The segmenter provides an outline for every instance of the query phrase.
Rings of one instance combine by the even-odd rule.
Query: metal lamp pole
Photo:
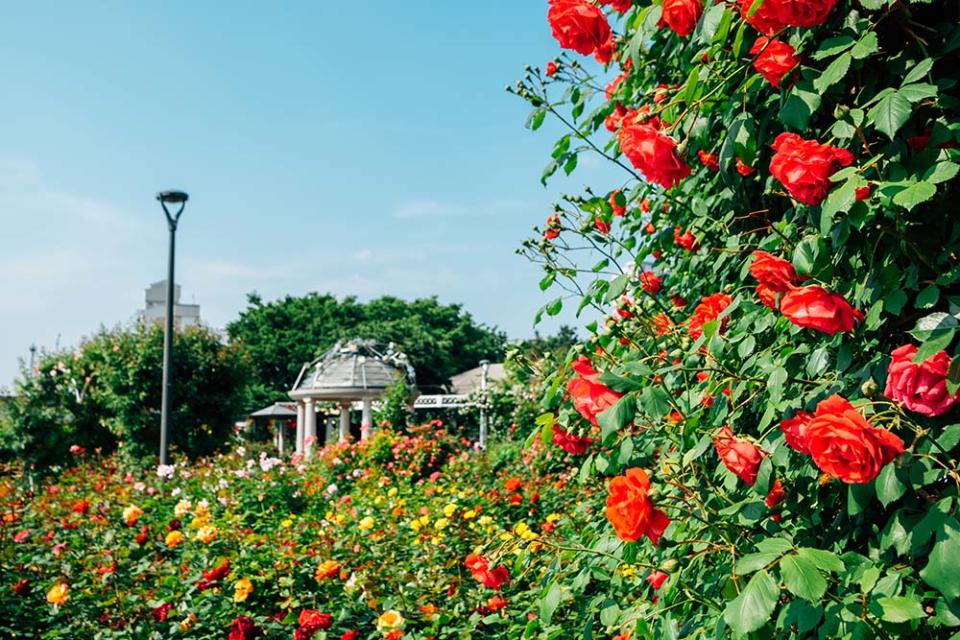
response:
[[[479,420],[480,418],[479,433],[479,449],[486,449],[488,436],[488,431],[487,418],[485,410],[487,398],[487,388],[489,360],[480,360],[481,372],[481,382],[480,386],[482,399],[481,402]]]
[[[188,194],[180,191],[165,191],[157,194],[156,198],[160,202],[165,214],[170,232],[165,324],[164,341],[161,420],[160,433],[160,465],[169,465],[169,420],[172,385],[172,350],[174,307],[174,272],[175,238],[178,221],[188,199]],[[180,205],[172,214],[167,205]]]

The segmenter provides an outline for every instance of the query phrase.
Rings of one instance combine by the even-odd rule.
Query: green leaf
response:
[[[799,130],[807,128],[811,116],[819,109],[821,102],[820,92],[814,90],[812,84],[808,81],[802,81],[797,83],[787,96],[783,103],[779,115],[780,121],[792,129]]]
[[[895,597],[886,597],[878,598],[877,602],[883,610],[882,619],[888,622],[899,623],[926,617],[920,602],[913,598],[905,596],[897,596]]]
[[[551,316],[555,316],[559,314],[562,309],[563,303],[562,298],[556,298],[546,306],[546,310],[547,314]]]
[[[955,177],[960,169],[960,165],[948,161],[944,161],[936,164],[925,172],[923,176],[923,181],[935,184],[945,182]]]
[[[923,317],[918,320],[915,327],[910,333],[917,340],[923,341],[940,334],[953,331],[960,325],[956,317],[944,312],[937,312]]]
[[[852,57],[849,53],[840,56],[833,60],[817,79],[813,80],[813,85],[816,90],[822,93],[834,84],[843,79],[849,69]]]
[[[835,553],[826,550],[807,547],[802,547],[797,550],[799,555],[808,558],[823,571],[841,573],[845,568],[845,564]]]
[[[900,89],[900,93],[912,103],[916,103],[926,99],[936,97],[938,93],[938,89],[935,85],[924,83],[918,83],[906,86]]]
[[[553,582],[550,586],[546,594],[540,602],[540,617],[544,625],[549,625],[556,610],[563,599],[564,594],[559,582]]]
[[[902,81],[901,86],[905,86],[920,80],[931,70],[934,61],[930,58],[926,58],[915,65],[913,67],[907,74]]]
[[[782,367],[776,367],[770,374],[767,383],[767,388],[770,395],[770,401],[774,403],[778,403],[782,396],[784,385],[788,376],[787,371]]]
[[[659,387],[649,387],[641,394],[640,401],[641,407],[646,415],[654,420],[658,420],[669,413],[670,409],[669,397],[665,391]]]
[[[946,379],[946,388],[948,393],[952,395],[955,394],[960,387],[960,356],[955,356],[952,360],[948,368]],[[952,427],[960,427],[960,425],[951,425],[948,429]]]
[[[919,309],[925,309],[935,306],[939,298],[940,292],[939,288],[935,285],[929,285],[918,293],[915,302],[915,306]]]
[[[893,91],[880,100],[868,113],[868,118],[878,130],[886,134],[889,139],[893,140],[897,132],[907,120],[911,114],[912,106],[909,100],[899,92]]]
[[[610,283],[610,285],[605,297],[606,302],[611,302],[620,296],[624,291],[629,281],[629,276],[626,274],[622,274],[615,277]]]
[[[794,250],[792,262],[797,271],[801,275],[808,275],[813,273],[817,262],[822,252],[825,251],[825,244],[822,238],[815,236],[807,236],[797,244]]]
[[[936,186],[929,182],[921,181],[912,184],[905,189],[896,193],[893,198],[894,203],[905,208],[909,211],[919,204],[933,197],[936,193]]]
[[[616,433],[621,429],[628,425],[633,419],[636,407],[634,398],[628,394],[619,399],[615,405],[605,410],[597,415],[597,421],[601,429],[602,438],[605,442],[608,437]]]
[[[929,555],[929,560],[925,568],[920,571],[920,576],[926,583],[935,588],[948,598],[955,598],[960,597],[960,545],[960,531],[952,527],[945,526],[942,534],[934,545]]]
[[[806,370],[809,376],[814,377],[818,375],[828,367],[829,363],[830,353],[824,346],[815,350],[810,356],[807,361]]]
[[[782,558],[780,562],[780,571],[786,588],[792,593],[812,603],[819,602],[826,591],[827,583],[814,562],[808,556],[788,555]]]
[[[748,554],[740,558],[736,562],[736,573],[740,575],[746,575],[763,569],[778,560],[783,554],[780,552],[758,552],[756,553]]]
[[[724,612],[724,618],[728,625],[738,634],[745,634],[758,629],[769,620],[775,608],[779,594],[778,586],[766,570],[755,573],[741,593],[728,604]]]
[[[870,31],[862,36],[851,51],[852,57],[857,60],[865,58],[878,50],[878,38],[875,32]]]
[[[821,60],[832,57],[849,49],[854,45],[854,41],[852,37],[848,35],[842,35],[835,37],[829,38],[823,41],[815,52],[810,57],[815,60]]]
[[[875,480],[876,495],[885,508],[890,504],[904,495],[906,487],[897,476],[895,464],[887,464],[883,468]]]
[[[954,329],[949,331],[940,333],[924,341],[920,346],[912,361],[916,363],[921,363],[947,347],[952,342],[956,332]]]

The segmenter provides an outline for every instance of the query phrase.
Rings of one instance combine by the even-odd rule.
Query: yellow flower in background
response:
[[[477,513],[474,509],[469,509],[462,516],[464,520],[470,520],[476,517]]]
[[[637,568],[635,565],[625,564],[618,567],[618,572],[621,576],[626,577],[630,577],[634,576],[637,572]]]
[[[478,520],[478,524],[482,526],[487,526],[493,523],[493,521],[492,517],[484,515]]]
[[[550,523],[556,522],[557,520],[561,519],[562,515],[557,513],[551,513],[546,517],[546,521]]]
[[[234,583],[234,602],[244,602],[254,590],[252,582],[248,578],[243,578]]]
[[[208,512],[207,514],[203,515],[198,515],[193,518],[189,526],[194,529],[198,529],[208,524],[210,519]]]
[[[281,521],[281,526],[284,528],[288,528],[292,526],[293,522],[291,519],[288,518]]]
[[[143,510],[135,505],[130,505],[123,509],[122,515],[124,520],[128,526],[134,526],[143,514]]]
[[[366,531],[372,529],[374,526],[375,522],[374,518],[370,516],[367,516],[359,521],[358,528],[362,531]]]
[[[47,593],[46,598],[47,602],[53,605],[57,606],[65,604],[69,597],[69,585],[65,582],[59,582],[52,587]]]
[[[452,503],[447,505],[443,508],[443,512],[446,517],[449,518],[453,516],[457,509],[457,505]]]
[[[200,528],[197,533],[197,539],[203,543],[208,543],[216,539],[218,532],[217,528],[211,525],[207,525]]]
[[[182,532],[178,530],[174,530],[167,533],[165,537],[165,543],[169,548],[173,548],[181,544],[184,540],[184,536]]]
[[[521,521],[515,525],[514,532],[520,537],[525,540],[531,540],[536,539],[537,535],[525,522]]]
[[[328,560],[321,563],[317,568],[314,576],[317,581],[322,581],[335,575],[340,571],[342,564],[336,561]]]
[[[441,531],[446,528],[449,524],[449,520],[446,518],[440,518],[435,522],[434,527],[437,531]]]
[[[400,612],[393,609],[381,613],[379,618],[377,618],[377,629],[395,629],[403,626],[404,620]]]
[[[398,491],[396,487],[391,487],[387,493],[388,497],[393,497],[397,495]]]
[[[189,513],[192,507],[192,503],[188,499],[183,499],[176,504],[174,509],[174,513],[177,518],[181,518]]]
[[[342,514],[337,514],[334,519],[334,522],[338,525],[342,525],[346,522],[346,518],[347,517]]]

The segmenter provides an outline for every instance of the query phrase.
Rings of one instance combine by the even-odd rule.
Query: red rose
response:
[[[510,581],[510,576],[509,571],[504,565],[491,570],[487,559],[477,554],[470,554],[465,558],[465,563],[468,569],[476,580],[485,586],[496,590],[500,590],[502,586]]]
[[[620,194],[619,190],[611,193],[608,200],[609,203],[615,216],[622,217],[626,214],[626,210],[625,206],[618,205],[617,198],[618,194]]]
[[[594,370],[589,359],[582,355],[572,365],[574,370],[578,375],[569,380],[567,389],[573,401],[574,406],[581,415],[593,424],[597,425],[596,415],[617,403],[622,394],[615,392],[598,381],[600,373]]]
[[[359,640],[359,631],[354,630],[350,630],[345,632],[345,633],[341,635],[340,640]]]
[[[169,612],[175,606],[171,603],[163,603],[151,609],[151,614],[156,622],[163,622],[167,620]]]
[[[609,486],[609,494],[606,501],[606,516],[620,538],[626,541],[637,541],[646,535],[655,546],[671,521],[662,511],[655,509],[648,496],[650,487],[649,479],[646,472],[639,468],[629,468],[624,475],[613,478]]]
[[[719,171],[719,163],[717,155],[700,150],[698,152],[698,157],[704,167],[714,172]]]
[[[251,618],[247,616],[238,616],[231,623],[228,640],[253,640],[261,635],[261,630],[256,626]]]
[[[661,132],[649,122],[641,122],[629,116],[623,120],[619,134],[619,140],[622,151],[636,168],[642,172],[648,181],[656,183],[668,189],[676,185],[684,178],[690,175],[691,169],[676,153],[677,142],[669,136]]]
[[[690,35],[696,26],[704,10],[702,0],[663,0],[662,6],[661,25],[665,24],[682,37],[686,37]]]
[[[752,174],[755,170],[754,168],[747,165],[742,161],[740,157],[735,157],[736,168],[737,172],[742,176],[746,177]]]
[[[819,403],[813,418],[808,424],[804,434],[807,447],[814,462],[823,472],[848,484],[870,483],[879,473],[881,469],[904,450],[903,443],[898,437],[886,429],[874,427],[845,399],[837,395],[833,396]]]
[[[802,327],[814,329],[830,335],[840,332],[849,332],[854,328],[856,321],[863,321],[864,317],[860,311],[853,308],[841,295],[829,292],[818,286],[806,286],[794,289],[784,294],[780,301],[780,312],[793,323]]]
[[[704,324],[717,318],[724,309],[731,304],[732,300],[730,296],[722,293],[717,293],[703,298],[694,310],[688,322],[688,331],[693,339],[698,339],[702,334]],[[727,318],[724,318],[719,329],[719,333],[724,332],[727,322]]]
[[[793,449],[803,454],[809,454],[806,443],[805,434],[806,428],[813,416],[809,413],[804,411],[798,411],[794,417],[782,421],[780,427],[784,434],[787,445]]]
[[[799,60],[794,56],[795,50],[788,44],[776,39],[770,40],[763,36],[759,36],[750,50],[750,54],[758,56],[753,63],[754,68],[773,86],[777,87],[781,79],[789,73],[799,64]]]
[[[608,234],[611,228],[610,223],[604,220],[599,214],[594,217],[594,226],[598,232],[604,234]]]
[[[762,304],[773,310],[778,310],[778,300],[779,292],[763,284],[758,284],[755,291]]]
[[[593,441],[590,437],[584,436],[576,436],[566,431],[558,424],[554,424],[552,428],[553,431],[552,442],[561,449],[566,452],[575,455],[584,455]]]
[[[837,0],[765,0],[771,4],[771,9],[775,12],[779,20],[786,25],[796,27],[812,27],[823,23],[836,5]]]
[[[688,251],[695,251],[699,246],[694,235],[688,230],[685,232],[681,233],[681,227],[677,226],[674,231],[674,240],[677,245]]]
[[[550,77],[554,76],[558,70],[558,65],[553,61],[549,61],[546,66],[546,76]]]
[[[775,140],[772,148],[776,151],[770,162],[770,173],[782,183],[791,196],[800,202],[810,205],[819,205],[826,197],[833,185],[830,181],[830,176],[842,167],[846,167],[853,163],[854,157],[849,151],[820,143],[814,140],[805,140],[795,133],[781,133]]]
[[[870,185],[864,185],[866,186],[857,187],[855,190],[855,201],[862,201],[868,199],[871,195],[872,189]]]
[[[759,466],[764,455],[752,442],[742,438],[735,437],[729,426],[724,426],[714,439],[714,445],[725,467],[751,486],[756,482]]]
[[[507,600],[498,595],[494,595],[493,597],[489,599],[486,605],[487,609],[492,612],[498,611],[506,607],[508,603]]]
[[[546,227],[544,233],[544,238],[549,241],[558,237],[562,228],[559,214],[555,214],[547,218]]]
[[[945,351],[939,352],[919,364],[912,360],[918,350],[915,346],[907,344],[892,351],[892,361],[888,370],[888,376],[884,395],[907,409],[926,416],[938,416],[950,410],[960,399],[960,395],[948,393],[946,386],[946,375],[951,362],[949,354]]]
[[[657,570],[653,570],[646,578],[646,582],[655,590],[659,590],[668,577],[667,573]]]
[[[653,271],[645,271],[640,275],[639,279],[642,289],[649,294],[654,295],[660,291],[662,287],[662,281]]]
[[[627,12],[633,5],[633,0],[600,0],[600,4],[604,5],[608,5],[615,9],[618,12],[622,14]]]
[[[615,50],[612,32],[605,15],[598,7],[585,0],[549,0],[548,20],[554,37],[562,48],[574,50],[583,55],[594,54],[597,60],[603,64],[609,63]]]
[[[738,0],[739,10],[744,20],[764,35],[772,35],[786,26],[779,17],[776,12],[774,6],[778,0]],[[754,4],[758,5],[755,11],[753,10]]]
[[[605,96],[607,100],[611,100],[615,94],[617,90],[624,80],[629,76],[629,72],[624,71],[613,79],[605,88]]]
[[[774,508],[784,500],[786,496],[786,493],[779,479],[776,479],[764,501],[765,505],[769,508]]]
[[[296,640],[305,640],[314,636],[317,631],[329,629],[332,624],[332,618],[331,614],[325,613],[312,609],[305,609],[300,612],[298,619],[299,628],[297,630]]]
[[[29,579],[25,578],[21,578],[11,587],[14,593],[19,596],[25,596],[29,591],[30,584]]]
[[[752,261],[749,268],[750,273],[755,277],[760,284],[776,292],[785,292],[795,287],[799,278],[791,262],[761,250],[757,250],[752,253]]]

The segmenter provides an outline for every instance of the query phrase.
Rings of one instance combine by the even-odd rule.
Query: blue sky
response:
[[[535,224],[543,223],[559,190],[578,191],[583,183],[613,189],[616,176],[595,162],[585,162],[573,176],[542,188],[538,179],[558,130],[524,130],[527,105],[504,91],[531,64],[542,64],[557,52],[541,0],[489,0],[478,3],[370,0],[360,3],[149,2],[6,3],[0,34],[4,98],[0,103],[0,239],[0,386],[10,383],[31,342],[43,347],[73,344],[99,327],[129,321],[142,304],[145,286],[165,276],[166,229],[154,192],[179,187],[192,195],[178,233],[177,277],[187,302],[198,302],[205,322],[220,329],[244,307],[247,292],[257,290],[267,299],[316,290],[365,299],[388,293],[408,298],[436,294],[444,302],[460,302],[478,319],[522,338],[533,334],[532,315],[547,298],[538,290],[539,270],[513,253]]]

